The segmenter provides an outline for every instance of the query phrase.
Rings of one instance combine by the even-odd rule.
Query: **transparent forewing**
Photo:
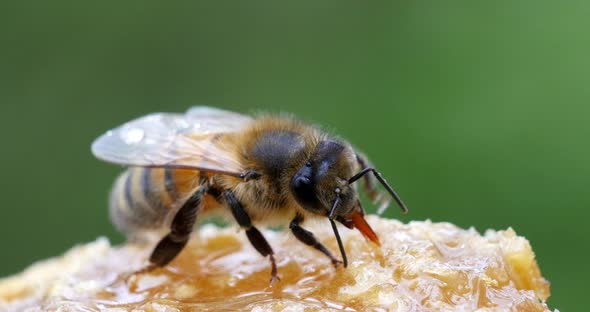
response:
[[[241,114],[208,106],[193,106],[186,113],[186,118],[202,123],[207,130],[211,132],[216,132],[239,131],[245,124],[249,123],[252,119],[251,117]]]
[[[131,166],[168,167],[191,168],[230,174],[239,174],[245,171],[230,149],[222,144],[224,135],[238,131],[244,127],[251,121],[249,117],[229,112],[227,116],[223,115],[221,110],[208,108],[211,112],[215,110],[216,114],[191,114],[189,110],[186,114],[157,113],[145,116],[129,122],[104,134],[95,141],[92,146],[92,151],[97,158],[114,163]]]

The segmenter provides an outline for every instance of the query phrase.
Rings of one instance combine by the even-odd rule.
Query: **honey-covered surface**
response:
[[[268,259],[262,257],[251,247],[243,232],[235,228],[219,228],[212,225],[201,226],[182,253],[166,268],[139,275],[130,274],[144,266],[153,244],[113,246],[104,238],[74,248],[61,257],[36,263],[21,274],[0,280],[0,311],[151,311],[368,311],[551,311],[544,302],[549,296],[549,283],[542,277],[528,241],[509,229],[505,231],[487,231],[483,236],[473,229],[463,230],[449,223],[413,222],[405,225],[398,221],[369,216],[368,221],[381,238],[381,248],[368,242],[357,231],[340,228],[349,258],[349,268],[335,268],[324,255],[298,241],[287,232],[263,231],[276,253],[281,280],[269,286],[270,268]],[[306,225],[337,255],[338,249],[328,222]]]

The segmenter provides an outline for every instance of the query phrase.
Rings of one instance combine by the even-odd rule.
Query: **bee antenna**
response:
[[[386,189],[398,204],[404,214],[408,212],[408,209],[401,199],[395,191],[387,182],[378,171],[373,168],[369,167],[365,168],[355,175],[348,180],[348,183],[351,184],[355,182],[363,176],[369,172],[372,172],[377,179]]]
[[[341,238],[337,229],[337,227],[334,221],[334,217],[337,205],[339,204],[340,200],[340,190],[338,187],[336,190],[337,195],[329,214],[329,219],[335,235],[339,248],[342,257],[343,263],[344,268],[346,268],[348,264],[347,258],[344,247],[342,243]]]

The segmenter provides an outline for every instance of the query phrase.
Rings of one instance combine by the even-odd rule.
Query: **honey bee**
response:
[[[344,140],[328,135],[316,127],[289,116],[265,116],[253,117],[205,106],[195,106],[184,114],[168,113],[155,113],[131,121],[100,136],[92,145],[92,152],[98,159],[129,167],[115,181],[110,197],[110,217],[115,226],[130,238],[140,236],[147,232],[162,230],[168,231],[154,248],[145,271],[165,266],[177,256],[187,243],[199,214],[229,212],[245,232],[253,247],[264,257],[268,257],[271,265],[271,283],[278,278],[273,249],[254,224],[288,224],[290,230],[299,241],[316,249],[328,257],[334,266],[347,266],[347,257],[335,221],[351,229],[356,228],[370,241],[379,244],[378,237],[365,220],[355,183],[362,178],[364,190],[369,198],[385,207],[390,201],[377,186],[378,181],[405,213],[407,208],[393,189],[363,155],[357,152]],[[335,235],[342,259],[338,260],[312,233],[301,226],[304,220],[328,217]]]

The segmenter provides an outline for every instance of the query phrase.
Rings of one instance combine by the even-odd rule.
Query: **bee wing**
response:
[[[92,145],[92,152],[98,158],[105,161],[128,166],[163,167],[171,167],[195,169],[234,175],[238,175],[244,171],[240,162],[231,150],[217,140],[220,136],[239,131],[253,120],[247,116],[235,113],[207,107],[194,107],[185,114],[161,113],[154,113],[128,122],[119,127],[109,131],[94,141]]]
[[[252,117],[241,114],[208,106],[193,106],[185,113],[186,117],[199,122],[210,131],[215,132],[239,131],[244,125],[252,121]]]

